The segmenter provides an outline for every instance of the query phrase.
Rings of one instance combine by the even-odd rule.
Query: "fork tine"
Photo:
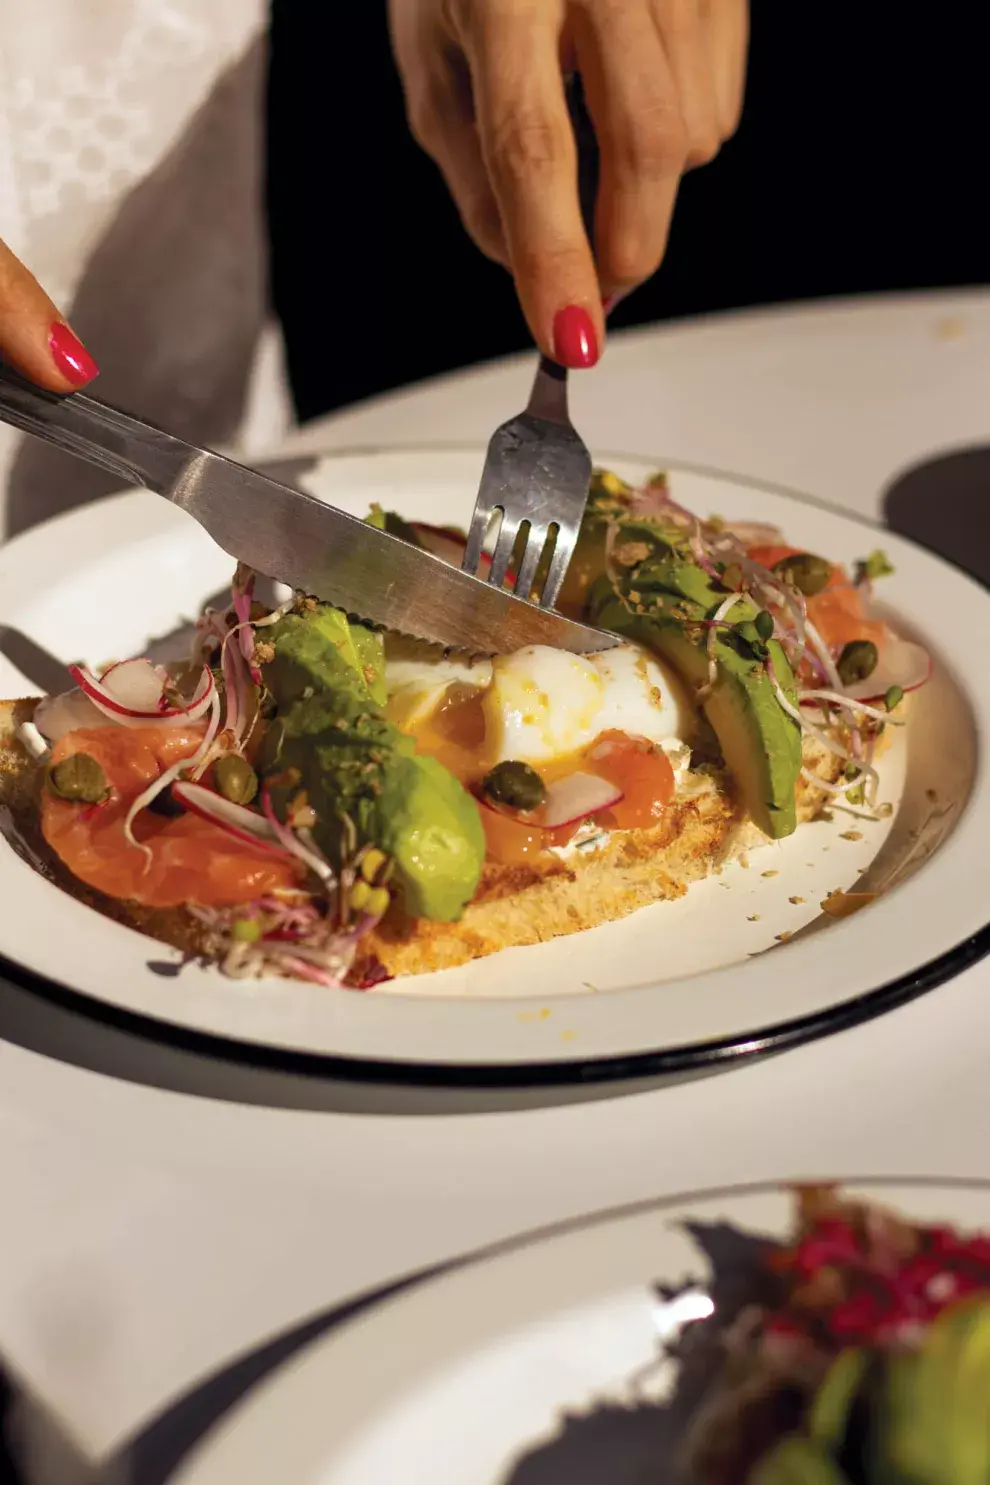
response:
[[[518,596],[528,600],[531,594],[536,571],[548,537],[548,527],[531,525],[522,555],[514,589]]]
[[[540,606],[546,608],[554,607],[566,574],[570,560],[577,542],[578,530],[574,525],[562,522],[558,527],[555,545],[544,587],[539,599]]]
[[[464,555],[461,564],[462,570],[471,575],[477,575],[479,564],[492,516],[494,512],[491,506],[484,505],[479,497],[475,506],[469,531]]]
[[[508,510],[503,515],[501,525],[492,558],[491,566],[487,581],[491,584],[499,587],[503,585],[507,569],[513,553],[521,521]]]

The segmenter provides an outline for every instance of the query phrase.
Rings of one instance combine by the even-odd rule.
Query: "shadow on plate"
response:
[[[0,625],[0,656],[8,660],[38,690],[46,693],[56,693],[65,689],[70,683],[65,664],[18,629]]]
[[[707,1262],[712,1277],[706,1284],[716,1309],[713,1319],[690,1325],[677,1345],[666,1350],[658,1345],[657,1367],[669,1356],[680,1363],[675,1385],[665,1400],[631,1397],[627,1405],[610,1399],[563,1418],[556,1434],[523,1454],[498,1485],[648,1485],[671,1485],[684,1480],[683,1453],[685,1437],[708,1392],[721,1352],[720,1336],[744,1307],[770,1296],[759,1293],[766,1239],[740,1231],[729,1224],[688,1222],[684,1226]],[[661,1298],[674,1298],[674,1293],[660,1290]]]
[[[990,586],[990,445],[962,449],[924,461],[898,475],[885,489],[882,498],[883,519],[891,529],[938,553],[982,582]]]

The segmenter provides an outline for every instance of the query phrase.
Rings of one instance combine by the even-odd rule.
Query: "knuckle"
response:
[[[687,152],[687,164],[691,167],[703,166],[712,162],[720,151],[722,140],[718,129],[713,126],[711,128],[697,129],[692,132]]]
[[[587,271],[587,263],[582,253],[573,247],[557,243],[522,243],[515,245],[512,255],[513,273],[519,283],[531,286],[534,293],[557,293],[563,296],[561,302],[580,302],[581,295],[568,297],[567,285],[583,284]]]
[[[408,93],[406,101],[407,120],[411,133],[418,144],[427,151],[432,150],[442,133],[442,104],[440,94],[441,90],[433,83],[425,82]]]
[[[551,174],[566,157],[567,142],[550,118],[538,108],[528,106],[516,108],[492,125],[489,135],[488,150],[493,171],[512,180],[524,176]]]
[[[612,242],[608,254],[608,274],[610,282],[625,290],[644,282],[655,272],[662,258],[663,246],[631,239]]]
[[[689,142],[680,114],[665,104],[659,104],[644,110],[628,128],[618,131],[612,142],[613,157],[617,167],[623,173],[647,180],[667,178],[680,172],[688,155]]]

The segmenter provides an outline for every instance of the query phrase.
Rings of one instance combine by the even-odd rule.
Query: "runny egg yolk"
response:
[[[674,681],[652,659],[634,647],[621,646],[600,656],[580,657],[536,646],[494,660],[487,675],[468,675],[441,685],[429,696],[429,677],[403,676],[404,693],[394,694],[389,709],[394,721],[415,737],[419,750],[432,755],[469,788],[475,788],[495,764],[508,759],[525,761],[535,768],[547,786],[578,771],[606,778],[622,791],[622,800],[593,818],[606,829],[642,828],[656,823],[673,794],[675,779],[670,761],[660,744],[684,739],[694,714]],[[539,824],[539,815],[516,815],[479,803],[490,858],[509,865],[532,862],[549,848],[564,846],[582,825],[580,820],[549,831]]]

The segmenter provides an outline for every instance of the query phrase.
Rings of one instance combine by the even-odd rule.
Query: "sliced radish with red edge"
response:
[[[167,674],[145,658],[135,658],[116,663],[105,670],[99,678],[99,683],[110,698],[121,706],[138,713],[156,713],[160,710],[165,688],[168,682]]]
[[[889,633],[873,672],[863,680],[844,688],[851,699],[868,702],[881,700],[892,686],[897,686],[906,694],[919,688],[929,679],[932,668],[931,656],[921,645],[892,635]]]
[[[261,848],[287,860],[294,859],[293,854],[282,848],[272,827],[263,815],[231,801],[205,786],[186,782],[177,782],[172,785],[171,796],[185,809],[217,826],[243,844]]]
[[[204,667],[194,696],[186,707],[160,707],[164,686],[159,683],[159,702],[152,707],[137,707],[126,704],[102,678],[97,678],[86,666],[69,666],[69,672],[79,688],[105,716],[123,725],[133,727],[154,724],[176,725],[195,722],[201,718],[209,708],[214,691],[213,677],[209,667]],[[106,673],[113,683],[113,673],[140,662],[123,662]],[[131,689],[131,681],[127,680],[123,689]],[[144,686],[146,682],[143,676],[138,683]],[[150,694],[150,686],[145,694]]]
[[[592,774],[576,773],[554,782],[548,786],[545,801],[540,812],[539,824],[548,829],[554,829],[577,822],[616,805],[623,799],[623,791],[608,780]]]

